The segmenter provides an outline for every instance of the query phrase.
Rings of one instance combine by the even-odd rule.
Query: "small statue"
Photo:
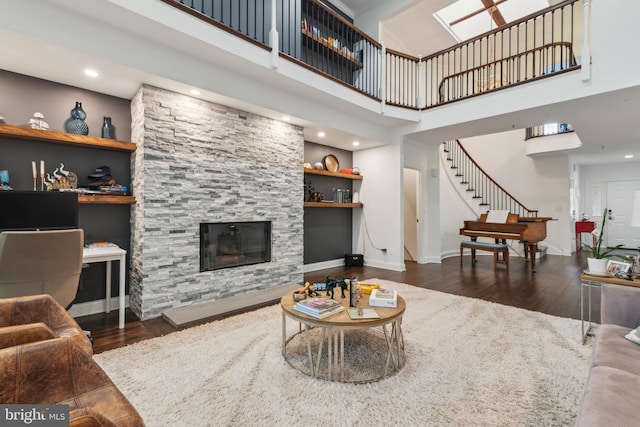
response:
[[[46,130],[49,129],[49,125],[44,121],[44,116],[43,114],[39,112],[35,112],[33,116],[33,118],[29,119],[28,123],[32,129]]]
[[[71,172],[64,169],[64,165],[65,164],[61,163],[59,168],[55,169],[52,176],[48,173],[46,174],[46,178],[44,182],[47,191],[59,190],[64,189],[76,189],[78,181],[77,176],[74,172]]]
[[[9,174],[8,170],[1,170],[0,173],[0,190],[12,190],[12,188],[9,184]]]
[[[337,281],[337,287],[338,285],[341,289],[341,298],[345,298],[345,291],[348,287],[347,283],[346,282],[344,279]]]
[[[346,281],[343,279],[339,281],[335,279],[331,279],[327,274],[325,284],[326,282],[326,291],[328,296],[333,299],[336,286],[341,288],[341,298],[345,298],[345,291],[347,287]]]
[[[334,279],[329,278],[328,274],[325,281],[326,287],[326,294],[329,298],[333,299],[334,295],[334,290],[337,285],[337,281]]]

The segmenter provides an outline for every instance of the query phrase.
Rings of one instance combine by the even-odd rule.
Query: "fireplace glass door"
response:
[[[200,271],[206,271],[267,262],[271,261],[271,222],[265,221],[261,222],[200,223]]]

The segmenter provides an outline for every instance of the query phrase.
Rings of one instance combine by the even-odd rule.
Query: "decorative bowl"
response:
[[[306,299],[306,293],[300,293],[296,291],[293,294],[293,300],[297,302]]]

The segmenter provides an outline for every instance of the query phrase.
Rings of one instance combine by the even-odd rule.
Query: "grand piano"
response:
[[[535,261],[538,243],[546,238],[546,222],[553,218],[547,217],[521,217],[516,214],[508,213],[505,223],[491,222],[487,222],[487,218],[488,214],[482,214],[478,220],[464,222],[464,227],[460,229],[460,235],[469,236],[473,242],[479,237],[494,238],[496,243],[506,243],[506,240],[518,240],[522,242],[524,246],[525,261],[529,257],[531,264],[531,271],[535,273]]]

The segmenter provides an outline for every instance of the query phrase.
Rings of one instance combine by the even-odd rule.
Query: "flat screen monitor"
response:
[[[43,230],[72,229],[78,227],[78,197],[76,193],[68,192],[38,192],[16,191],[0,191],[0,231],[13,230]]]

